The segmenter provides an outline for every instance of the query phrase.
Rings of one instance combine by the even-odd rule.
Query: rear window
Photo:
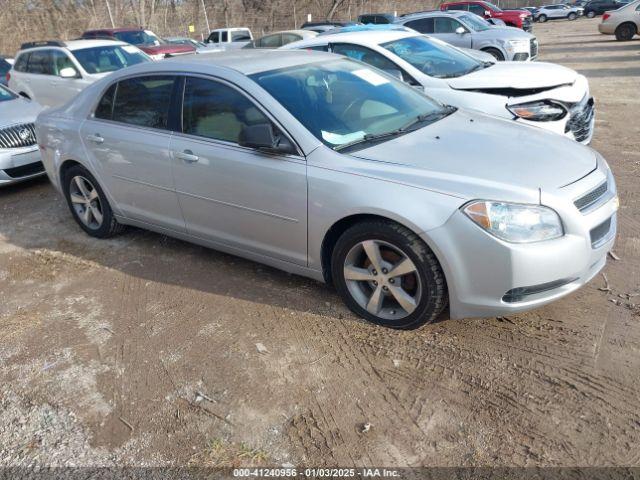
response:
[[[0,58],[0,75],[4,76],[11,68],[11,65],[4,59]]]
[[[112,120],[132,125],[160,129],[167,129],[170,105],[175,78],[175,76],[151,76],[139,77],[120,81],[117,88],[113,108]]]

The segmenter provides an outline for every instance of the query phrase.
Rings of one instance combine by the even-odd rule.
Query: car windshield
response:
[[[503,10],[497,6],[489,2],[484,2],[484,4],[488,6],[493,10],[497,12],[502,12]]]
[[[115,71],[130,66],[141,63],[150,61],[150,58],[136,47],[130,45],[116,46],[109,45],[107,46],[87,48],[73,51],[73,54],[86,72],[89,74],[96,74]]]
[[[0,85],[0,102],[9,101],[14,99],[18,97],[14,93]]]
[[[465,14],[459,16],[458,19],[462,21],[466,26],[472,30],[477,32],[484,31],[491,29],[491,25],[481,17],[474,14]]]
[[[251,78],[274,97],[279,102],[313,134],[326,145],[337,150],[349,148],[362,148],[369,143],[383,141],[408,132],[448,115],[452,110],[430,99],[416,90],[377,70],[351,60],[345,59],[310,64],[254,74]]]
[[[2,58],[0,58],[0,75],[4,76],[11,68],[11,64],[10,64],[5,60]]]
[[[113,35],[119,40],[133,45],[150,46],[156,46],[164,43],[161,39],[151,32],[146,30],[141,30],[137,31],[131,31],[117,32]]]
[[[450,78],[459,77],[484,67],[484,64],[441,41],[423,36],[414,36],[404,38],[383,44],[382,46],[427,75],[437,78]]]

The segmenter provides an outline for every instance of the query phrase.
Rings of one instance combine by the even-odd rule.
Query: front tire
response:
[[[569,13],[568,18],[569,22],[570,21],[576,20],[577,16],[577,14],[572,12],[573,13]]]
[[[498,50],[494,48],[488,48],[483,50],[485,52],[490,54],[498,61],[503,61],[505,60],[505,56]]]
[[[544,14],[540,14],[538,18],[538,22],[543,23],[545,23],[547,20],[547,16]]]
[[[630,23],[625,23],[620,25],[616,28],[615,33],[616,40],[621,41],[631,41],[637,32],[635,25]]]
[[[85,232],[91,236],[99,238],[108,238],[121,232],[124,227],[115,218],[106,196],[96,179],[87,169],[80,165],[74,165],[64,172],[62,183],[64,195],[71,213],[78,224]]]
[[[338,240],[333,251],[331,266],[334,284],[346,305],[356,314],[373,323],[392,328],[407,329],[433,322],[446,306],[448,302],[445,276],[434,254],[418,236],[403,226],[383,220],[374,220],[356,224],[345,231]]]

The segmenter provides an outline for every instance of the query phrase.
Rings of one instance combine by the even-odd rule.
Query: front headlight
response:
[[[529,243],[558,238],[564,234],[561,220],[555,211],[547,207],[536,205],[519,204],[491,201],[475,201],[466,205],[462,210],[472,221],[494,236],[506,241],[516,243]]]
[[[509,40],[507,43],[507,48],[509,51],[522,52],[524,52],[523,51],[528,53],[530,48],[530,44],[529,40],[524,40],[520,39],[522,40]]]
[[[527,120],[536,121],[553,121],[562,119],[568,112],[560,105],[547,101],[538,101],[514,105],[508,105],[506,108],[516,116]]]

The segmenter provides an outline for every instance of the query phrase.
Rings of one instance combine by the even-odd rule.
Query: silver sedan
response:
[[[357,61],[325,53],[301,51],[247,51],[215,56],[184,57],[121,71],[83,91],[69,106],[41,113],[36,126],[44,163],[51,181],[65,197],[73,217],[87,234],[102,238],[118,233],[125,225],[137,225],[333,284],[351,310],[372,322],[396,328],[410,328],[435,319],[448,304],[450,318],[507,314],[537,307],[564,296],[588,282],[604,265],[616,232],[617,187],[605,160],[590,148],[542,130],[440,104],[392,77]]]

